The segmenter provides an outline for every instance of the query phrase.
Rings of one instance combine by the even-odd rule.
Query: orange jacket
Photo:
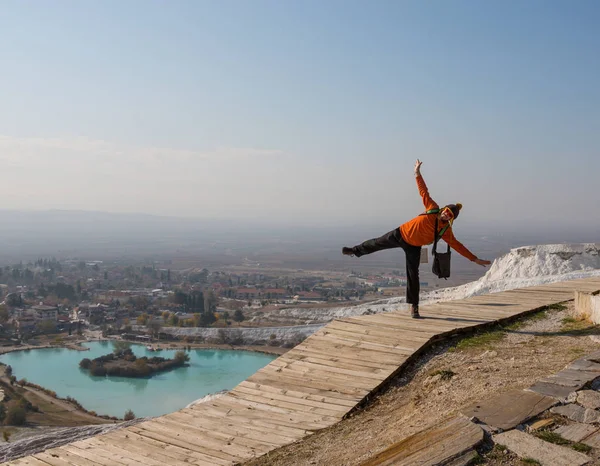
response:
[[[428,215],[420,215],[405,223],[399,227],[403,239],[408,243],[415,246],[423,246],[433,243],[436,214],[430,214]],[[461,243],[454,237],[451,226],[443,234],[442,239],[461,255],[472,261],[478,258],[473,254]],[[439,205],[430,197],[427,187],[421,175],[417,175],[416,179],[418,188],[426,210],[438,209]],[[448,223],[438,219],[438,233]]]

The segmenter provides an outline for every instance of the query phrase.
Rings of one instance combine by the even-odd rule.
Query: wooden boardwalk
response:
[[[411,357],[434,341],[462,330],[506,319],[545,306],[574,299],[574,290],[590,292],[600,290],[600,277],[518,289],[449,302],[422,306],[421,313],[425,319],[414,320],[404,311],[335,320],[298,345],[257,372],[225,395],[211,401],[110,433],[79,441],[6,463],[13,465],[63,466],[68,465],[227,465],[240,463],[301,439],[317,430],[336,424],[365,398],[402,369]]]

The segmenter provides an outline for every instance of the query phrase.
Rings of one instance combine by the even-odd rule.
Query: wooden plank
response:
[[[311,430],[305,429],[287,418],[276,418],[272,416],[266,417],[267,416],[256,417],[246,416],[245,413],[231,414],[236,412],[218,407],[211,407],[200,413],[204,417],[211,420],[216,423],[220,422],[235,423],[241,427],[247,428],[257,432],[278,432],[282,435],[286,435],[292,437],[302,437],[311,434]],[[193,413],[195,417],[198,413]]]
[[[50,453],[47,451],[43,451],[45,452],[40,452],[34,455],[33,455],[32,459],[34,459],[38,461],[46,466],[48,465],[55,466],[73,466],[69,462],[62,458],[54,455],[57,453]]]
[[[336,422],[340,418],[320,415],[311,415],[307,413],[292,412],[288,410],[277,409],[272,407],[265,407],[263,404],[242,400],[238,398],[229,397],[227,400],[221,399],[218,406],[235,408],[240,409],[239,413],[245,413],[246,416],[252,416],[255,418],[277,420],[288,423],[287,425],[296,427],[301,426],[306,430],[316,430],[322,428],[327,427]],[[244,411],[239,408],[244,408]]]
[[[334,321],[319,331],[318,334],[332,333],[353,341],[361,341],[373,343],[379,346],[391,347],[395,349],[400,348],[409,351],[413,351],[418,348],[425,342],[429,340],[434,334],[433,332],[425,333],[426,337],[422,336],[414,337],[414,332],[406,328],[401,332],[397,329],[364,325],[360,321],[351,323],[339,321]]]
[[[59,447],[60,450],[68,452],[72,454],[76,457],[80,457],[86,460],[91,461],[97,465],[109,466],[122,465],[127,465],[132,464],[137,466],[141,463],[133,462],[129,463],[124,460],[120,461],[114,458],[108,458],[101,454],[97,452],[92,451],[88,449],[81,449],[74,445],[76,444],[70,444]],[[77,464],[75,459],[74,463]]]
[[[282,389],[269,385],[250,382],[247,380],[240,383],[235,389],[242,387],[259,391],[266,393],[282,395],[293,398],[320,402],[332,405],[337,405],[348,408],[354,407],[356,403],[354,400],[347,400],[311,394],[305,392],[292,389]]]
[[[393,445],[362,464],[366,466],[382,466],[386,465],[407,466],[421,465],[430,466],[445,464],[452,459],[470,450],[485,439],[483,430],[463,417],[458,416],[433,427],[417,433]]]
[[[428,341],[434,335],[440,332],[450,331],[456,328],[456,324],[452,322],[439,321],[424,319],[415,319],[402,313],[396,311],[387,313],[356,317],[351,319],[347,318],[340,319],[339,322],[350,324],[373,327],[373,325],[367,325],[372,322],[378,322],[385,325],[389,329],[397,329],[409,332],[412,339],[416,342]],[[420,308],[420,312],[427,312],[428,308],[425,306]]]
[[[393,338],[398,336],[397,327],[410,333],[412,340],[418,343],[429,340],[432,334],[436,332],[435,328],[438,328],[438,323],[434,323],[423,319],[418,320],[411,317],[394,312],[377,314],[366,316],[361,316],[350,318],[343,318],[332,321],[328,326],[337,327],[355,332],[369,332],[374,335],[389,336]],[[382,322],[387,320],[392,325],[375,327],[371,326],[365,326],[365,323],[371,321],[370,317],[382,318]],[[445,325],[448,327],[454,327],[452,323]]]
[[[203,439],[197,438],[191,438],[184,434],[178,434],[170,432],[157,424],[149,425],[144,428],[138,427],[142,424],[137,424],[139,425],[128,427],[134,432],[141,436],[147,437],[167,443],[178,446],[182,448],[198,452],[210,457],[214,457],[221,460],[226,460],[230,462],[238,462],[243,459],[245,459],[204,446],[206,442],[202,442]]]
[[[158,418],[158,422],[164,423],[167,426],[175,426],[179,423],[183,423],[190,432],[200,435],[207,435],[224,440],[227,449],[231,446],[236,446],[248,449],[250,457],[254,457],[258,453],[262,454],[279,447],[296,441],[300,437],[292,438],[285,437],[274,431],[267,431],[259,433],[253,433],[251,429],[242,428],[235,430],[235,426],[227,426],[223,423],[213,423],[211,419],[203,419],[197,418],[187,415],[175,415],[179,413],[175,413],[168,419]],[[227,433],[225,427],[229,427]]]
[[[75,455],[60,447],[56,447],[38,454],[49,464],[55,466],[59,466],[67,464],[71,465],[75,464],[79,466],[97,466],[98,463],[96,463],[90,460],[77,455]]]
[[[126,449],[115,443],[108,444],[97,438],[92,437],[87,441],[86,445],[89,445],[94,452],[108,452],[112,456],[116,455],[119,457],[125,457],[127,458],[149,466],[163,466],[163,463],[147,455],[143,455],[131,449]]]
[[[301,351],[288,351],[285,355],[285,361],[300,361],[318,365],[321,366],[334,367],[348,370],[355,372],[364,377],[367,376],[373,376],[377,377],[382,374],[389,374],[393,372],[398,368],[398,364],[387,364],[379,366],[374,362],[371,366],[352,364],[351,360],[340,360],[340,358],[334,357],[328,357],[321,355],[321,357],[316,357]]]
[[[187,462],[194,464],[203,465],[207,464],[224,466],[231,464],[231,461],[218,458],[196,451],[185,448],[146,436],[143,436],[126,429],[114,431],[107,435],[112,439],[116,437],[137,446],[141,448],[147,448],[150,453],[159,450],[165,455],[178,461]],[[164,464],[170,464],[168,461]]]
[[[5,463],[1,463],[10,466],[26,466],[24,465],[33,466],[49,466],[49,464],[43,461],[32,456],[28,456]]]
[[[326,402],[313,400],[291,396],[285,394],[270,392],[264,390],[252,388],[240,384],[231,391],[234,393],[245,393],[258,396],[261,396],[268,399],[277,400],[319,408],[325,408],[333,412],[340,413],[344,413],[349,410],[348,406],[343,406]]]
[[[94,442],[93,438],[90,438],[60,447],[69,452],[95,462],[111,464],[113,465],[117,464],[131,466],[142,466],[146,462],[137,460],[130,455],[123,455],[114,450],[105,449],[94,446]]]
[[[314,396],[320,396],[337,399],[345,401],[353,401],[361,399],[365,396],[365,390],[352,388],[348,389],[339,389],[339,387],[331,388],[324,388],[315,384],[313,381],[293,376],[287,377],[281,374],[272,374],[264,372],[258,372],[246,380],[247,382],[265,385],[289,391],[291,386],[295,390],[308,393]]]
[[[247,401],[256,402],[277,408],[283,408],[291,410],[295,412],[302,413],[318,414],[328,416],[335,417],[339,419],[347,412],[347,409],[338,407],[336,409],[316,407],[298,403],[294,403],[269,396],[268,394],[264,394],[256,395],[244,390],[234,390],[228,393],[229,395],[237,399],[241,399]]]
[[[366,372],[338,367],[333,365],[325,365],[308,361],[305,359],[295,359],[289,358],[284,355],[277,358],[277,360],[273,361],[273,366],[280,367],[288,367],[313,369],[317,369],[339,375],[357,377],[361,379],[365,379],[370,381],[379,380],[384,380],[390,374],[385,372],[376,373],[372,372]]]
[[[352,387],[369,391],[379,383],[374,379],[367,379],[359,377],[339,376],[334,373],[316,369],[295,367],[291,365],[286,367],[278,367],[273,365],[269,365],[261,369],[262,372],[269,372],[273,374],[280,373],[294,375],[300,377],[310,377],[323,383],[327,383],[331,384],[335,387]]]
[[[406,360],[406,357],[412,355],[413,351],[409,352],[385,353],[362,347],[357,343],[350,342],[343,340],[337,339],[333,336],[324,336],[309,342],[305,341],[295,348],[302,350],[315,350],[326,351],[333,355],[340,355],[346,359],[351,358],[367,362],[370,361],[377,361],[392,365],[397,365]]]
[[[326,365],[339,363],[341,368],[346,366],[360,368],[360,370],[371,370],[375,372],[392,371],[397,368],[398,364],[383,363],[379,361],[372,361],[374,360],[365,361],[350,357],[346,358],[340,356],[338,353],[332,354],[323,350],[317,350],[313,348],[301,348],[296,347],[285,354],[291,358],[298,358],[302,357],[317,360]],[[405,357],[413,353],[412,352],[405,355]]]
[[[297,440],[305,436],[308,432],[298,429],[284,429],[272,424],[268,427],[264,427],[238,422],[234,419],[220,417],[219,419],[206,415],[206,413],[193,413],[180,411],[172,414],[170,419],[178,421],[183,421],[196,426],[208,427],[216,432],[235,436],[254,441],[258,441],[262,443],[277,446],[283,445]],[[269,434],[274,436],[274,440],[269,442],[265,440],[265,434]],[[252,445],[249,441],[247,445]]]
[[[333,352],[336,348],[340,349],[345,347],[368,351],[387,362],[395,361],[398,355],[412,354],[418,348],[406,349],[400,347],[394,348],[351,339],[345,336],[339,336],[335,331],[313,336],[310,342],[306,341],[298,345],[303,348],[309,345],[318,347],[319,342],[326,344],[324,349],[328,349]]]
[[[115,436],[99,436],[95,438],[95,440],[105,445],[113,446],[125,451],[138,455],[149,458],[148,465],[157,462],[163,465],[166,464],[176,466],[189,466],[190,463],[176,458],[167,454],[165,450],[150,444],[150,442],[142,441],[136,441],[133,439]],[[186,459],[190,459],[188,456]]]
[[[322,365],[342,368],[358,370],[361,372],[371,374],[380,374],[393,372],[397,367],[396,363],[395,365],[388,364],[384,365],[373,362],[366,363],[362,361],[357,362],[356,360],[339,358],[338,356],[327,355],[323,353],[308,352],[305,350],[298,350],[294,349],[285,353],[286,358],[295,360],[311,362]]]
[[[304,419],[310,422],[322,423],[323,424],[328,425],[332,422],[336,422],[340,418],[334,414],[317,412],[316,410],[312,411],[301,411],[287,407],[273,405],[261,400],[257,401],[242,398],[229,394],[218,401],[231,401],[250,408],[265,411],[269,413],[276,413],[283,414],[300,419]]]
[[[248,458],[255,457],[258,452],[265,453],[273,448],[278,443],[272,443],[260,442],[239,436],[232,435],[231,433],[225,434],[204,426],[191,424],[188,419],[181,417],[178,418],[162,416],[153,420],[154,425],[158,424],[167,430],[179,433],[184,433],[189,436],[201,438],[211,444],[211,447],[244,458]]]
[[[376,335],[370,335],[350,330],[342,330],[338,328],[327,326],[315,334],[315,338],[332,336],[343,341],[355,344],[359,347],[372,349],[376,351],[397,354],[398,351],[405,353],[413,352],[424,344],[427,340],[420,341],[417,343],[410,339],[406,332],[396,338],[391,339]],[[435,334],[431,334],[431,338]]]
[[[445,321],[443,319],[450,317],[457,319],[464,316],[467,324],[470,323],[467,319],[472,318],[473,320],[477,319],[474,323],[478,323],[482,320],[487,321],[492,319],[481,315],[479,311],[468,311],[465,306],[460,306],[460,316],[453,317],[453,314],[450,308],[445,307],[440,304],[433,304],[419,308],[422,313],[423,319],[418,319],[417,322],[427,325],[436,326],[444,325]],[[403,317],[399,317],[396,313],[388,313],[384,315],[364,316],[367,317],[373,317],[373,319],[366,319],[362,320],[364,325],[385,325],[403,330],[405,325]],[[453,321],[449,320],[450,330],[456,326],[456,320]],[[439,320],[442,323],[435,323]],[[449,329],[443,329],[444,332]]]

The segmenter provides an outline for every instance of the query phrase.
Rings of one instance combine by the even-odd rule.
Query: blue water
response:
[[[131,409],[137,417],[156,416],[173,412],[183,408],[189,403],[212,393],[232,388],[274,359],[271,355],[244,351],[224,350],[193,350],[187,353],[190,357],[189,366],[155,374],[148,379],[90,376],[88,372],[78,367],[82,358],[93,359],[113,351],[112,343],[104,341],[84,343],[91,351],[80,351],[60,348],[17,351],[0,356],[0,362],[12,366],[13,374],[19,379],[25,378],[29,381],[54,391],[61,397],[71,396],[81,403],[85,408],[103,414],[122,418],[127,410]],[[141,345],[131,345],[135,356],[158,356],[172,359],[177,350],[165,350],[158,352],[151,352]]]

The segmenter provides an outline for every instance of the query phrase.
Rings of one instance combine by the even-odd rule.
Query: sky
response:
[[[399,225],[424,210],[413,177],[413,164],[418,157],[432,197],[441,204],[460,202],[465,206],[455,226],[512,229],[589,227],[600,229],[598,178],[600,171],[600,3],[593,1],[480,2],[476,1],[231,1],[35,1],[0,0],[0,155],[2,208],[26,210],[69,209],[111,212],[133,212],[182,217],[238,219],[243,222],[312,225]]]

